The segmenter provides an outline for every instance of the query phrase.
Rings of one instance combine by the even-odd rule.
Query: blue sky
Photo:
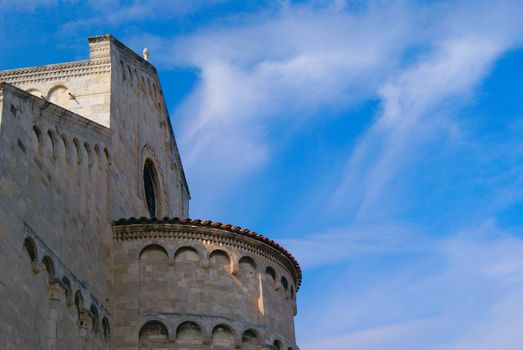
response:
[[[294,253],[304,268],[304,283],[298,295],[299,313],[296,319],[298,343],[302,350],[391,349],[521,349],[523,342],[523,124],[523,3],[519,1],[226,1],[150,1],[0,0],[0,66],[4,69],[87,58],[86,36],[110,32],[137,52],[148,46],[151,61],[158,68],[192,193],[191,216],[228,222],[257,231],[280,241]]]

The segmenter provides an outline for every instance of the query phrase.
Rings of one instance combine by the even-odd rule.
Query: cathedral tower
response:
[[[89,37],[89,60],[4,71],[0,72],[0,238],[0,348],[7,349],[296,349],[293,318],[296,313],[296,293],[301,281],[300,267],[292,255],[275,242],[247,229],[217,222],[189,219],[189,191],[157,72],[154,66],[110,35]]]

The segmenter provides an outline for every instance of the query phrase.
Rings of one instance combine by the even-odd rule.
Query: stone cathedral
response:
[[[0,349],[250,349],[297,350],[293,318],[297,313],[296,294],[301,282],[301,269],[293,256],[276,242],[252,231],[228,224],[188,218],[190,195],[156,69],[147,60],[148,51],[139,56],[109,34],[89,38],[89,59],[80,61],[4,71],[0,74]]]

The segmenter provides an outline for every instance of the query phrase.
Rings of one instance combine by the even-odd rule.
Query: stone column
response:
[[[48,325],[48,350],[54,350],[56,347],[57,328],[58,312],[58,304],[60,303],[61,297],[64,291],[62,287],[59,282],[55,282],[50,284],[48,288],[49,294],[49,300]]]
[[[89,333],[92,328],[92,318],[88,310],[81,310],[79,313],[78,322],[80,342],[80,350],[87,350],[88,348],[88,337]]]

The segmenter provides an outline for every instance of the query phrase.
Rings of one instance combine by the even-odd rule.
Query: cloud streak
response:
[[[464,6],[449,12],[442,22],[432,24],[439,26],[430,48],[418,61],[398,72],[397,76],[386,83],[380,88],[380,97],[382,101],[382,112],[374,125],[367,131],[348,160],[344,177],[333,198],[336,207],[341,207],[340,202],[351,207],[355,207],[357,219],[363,219],[374,213],[385,187],[407,161],[417,156],[423,143],[433,138],[439,124],[466,101],[497,59],[508,50],[521,44],[522,28],[517,24],[518,20],[512,15],[514,2],[507,2],[493,9],[487,3]]]
[[[386,347],[406,349],[488,349],[494,347],[502,349],[517,349],[521,344],[522,336],[514,327],[523,320],[521,302],[523,295],[523,239],[498,229],[494,221],[487,221],[474,229],[450,234],[445,238],[436,240],[422,231],[418,226],[414,232],[410,228],[393,230],[388,238],[372,237],[366,228],[352,228],[332,240],[325,239],[330,234],[309,237],[300,244],[300,240],[289,242],[298,254],[307,251],[314,241],[319,248],[319,264],[305,264],[305,277],[318,273],[329,266],[345,261],[345,273],[338,271],[338,280],[332,280],[326,295],[321,296],[330,302],[313,308],[315,327],[307,332],[301,345],[301,349],[380,349]],[[322,259],[321,251],[338,251],[340,246],[349,252],[336,261]],[[389,230],[392,225],[384,225],[382,231]],[[340,312],[342,304],[347,312]]]
[[[321,119],[319,111],[323,108],[345,108],[376,94],[378,88],[393,69],[400,64],[402,52],[407,44],[418,40],[412,35],[413,29],[401,6],[382,8],[365,15],[337,10],[330,7],[318,9],[314,7],[289,5],[273,13],[249,16],[233,26],[216,25],[186,37],[170,41],[148,35],[134,40],[148,43],[158,55],[155,59],[161,67],[180,65],[197,68],[200,73],[200,80],[194,92],[177,112],[177,119],[182,120],[181,146],[185,163],[196,186],[212,196],[212,188],[230,185],[260,169],[272,158],[269,141],[271,124],[277,122],[287,124],[290,130],[311,119]],[[199,164],[215,169],[212,178],[202,178],[198,175],[207,173]],[[389,28],[383,32],[382,26]]]

